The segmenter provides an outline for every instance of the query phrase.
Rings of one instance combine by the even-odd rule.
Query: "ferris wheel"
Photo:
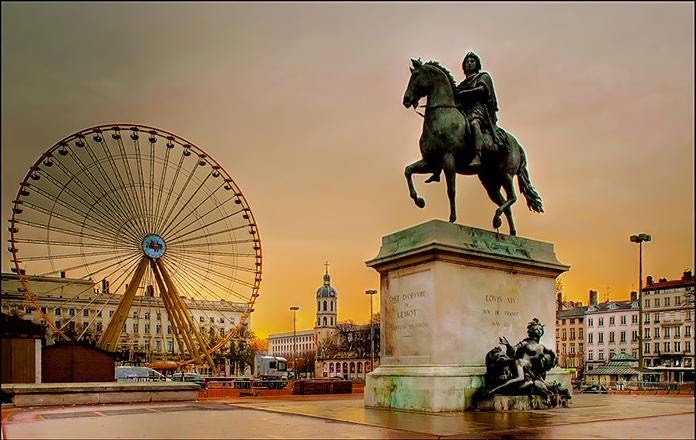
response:
[[[78,340],[90,334],[101,348],[116,352],[127,338],[126,321],[130,318],[144,321],[132,330],[148,334],[144,338],[170,338],[170,345],[178,345],[180,363],[208,364],[217,371],[211,355],[239,333],[247,323],[257,297],[261,280],[262,256],[258,227],[246,199],[237,185],[222,166],[200,148],[180,137],[160,129],[136,124],[108,124],[82,130],[62,139],[41,155],[24,177],[15,200],[9,229],[13,271],[17,273],[23,294],[54,337]],[[166,332],[162,322],[168,323]]]

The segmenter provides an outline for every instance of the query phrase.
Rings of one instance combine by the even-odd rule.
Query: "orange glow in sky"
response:
[[[78,130],[104,123],[131,122],[162,128],[192,141],[223,165],[243,191],[257,220],[264,253],[263,281],[252,324],[258,335],[292,330],[292,305],[299,305],[297,329],[313,327],[316,289],[321,286],[325,260],[339,295],[339,320],[368,321],[370,297],[363,292],[379,287],[379,277],[363,263],[377,255],[382,236],[435,218],[446,219],[449,215],[444,181],[425,185],[421,175],[415,181],[428,206],[421,211],[409,199],[403,167],[419,159],[418,143],[423,119],[400,104],[409,78],[410,57],[440,60],[461,81],[461,62],[466,51],[476,50],[494,80],[500,107],[499,124],[515,134],[526,150],[532,181],[544,200],[545,214],[530,213],[521,198],[513,207],[519,236],[554,243],[559,260],[572,268],[562,277],[567,298],[586,302],[589,289],[599,290],[601,298],[626,299],[638,283],[638,250],[628,236],[646,231],[654,240],[644,245],[644,276],[675,278],[694,266],[694,5],[690,3],[338,3],[108,3],[2,3],[2,219],[6,226],[12,200],[29,166],[56,141]],[[458,223],[490,230],[494,206],[475,177],[459,176],[457,184]],[[2,253],[2,271],[9,271],[9,253]]]

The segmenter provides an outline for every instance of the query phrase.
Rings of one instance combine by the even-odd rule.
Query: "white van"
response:
[[[171,379],[167,378],[162,374],[152,368],[139,366],[117,366],[115,369],[115,374],[117,382],[131,382],[154,381],[170,381]]]

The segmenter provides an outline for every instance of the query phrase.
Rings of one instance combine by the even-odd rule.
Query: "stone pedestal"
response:
[[[545,325],[545,333],[541,340],[544,345],[555,350],[555,278],[569,268],[557,260],[552,244],[488,231],[438,220],[433,220],[384,237],[379,255],[366,263],[380,273],[381,295],[380,366],[366,377],[365,406],[435,412],[472,409],[472,394],[484,384],[485,356],[498,342],[499,336],[505,336],[513,344],[527,336],[526,325],[535,316]],[[570,384],[569,378],[553,377],[557,380]]]

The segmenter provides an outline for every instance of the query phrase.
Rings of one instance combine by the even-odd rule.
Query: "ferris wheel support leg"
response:
[[[207,346],[195,323],[191,322],[190,314],[185,304],[182,300],[166,269],[159,258],[156,262],[164,281],[168,288],[169,295],[174,305],[175,309],[178,309],[180,313],[189,325],[190,328],[198,341],[201,350],[213,373],[217,375],[218,371],[217,366],[210,355],[207,349]]]
[[[172,299],[173,294],[170,293],[160,272],[159,267],[155,260],[151,260],[150,264],[160,290],[160,295],[167,311],[167,315],[174,321],[174,335],[179,345],[179,349],[183,356],[185,347],[198,363],[201,363],[201,357],[187,330],[187,322],[185,322],[180,312],[174,305]],[[180,337],[183,336],[183,341]]]
[[[136,269],[130,283],[113,316],[106,329],[102,335],[97,345],[98,347],[112,352],[116,350],[120,336],[122,328],[126,320],[134,298],[148,264],[148,259],[143,257]]]

